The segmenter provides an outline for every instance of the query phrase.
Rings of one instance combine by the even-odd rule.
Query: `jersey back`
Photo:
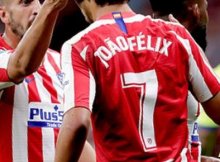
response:
[[[184,28],[176,24],[168,23],[158,20],[153,20],[149,17],[145,17],[141,15],[134,15],[130,13],[123,13],[124,19],[126,25],[127,33],[125,33],[112,17],[112,15],[107,15],[98,20],[85,30],[65,43],[62,49],[62,63],[64,70],[67,74],[68,82],[65,88],[65,109],[78,106],[89,108],[92,112],[92,117],[95,145],[98,161],[102,162],[125,161],[145,162],[156,161],[173,161],[190,160],[187,141],[188,140],[187,119],[187,108],[186,101],[189,85],[189,75],[191,68],[202,69],[202,76],[212,76],[209,81],[204,83],[207,84],[212,81],[217,83],[215,78],[206,66],[201,56],[201,52]],[[195,54],[195,59],[199,66],[190,65],[191,54],[188,50],[188,46]],[[217,87],[213,87],[209,83],[208,88],[214,94],[219,88],[219,82]],[[185,41],[192,43],[186,45]]]

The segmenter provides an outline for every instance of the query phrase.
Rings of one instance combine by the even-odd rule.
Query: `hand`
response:
[[[61,10],[67,5],[68,0],[44,0],[43,4],[41,5],[46,6],[44,5],[49,6],[47,5],[52,6],[53,6],[54,9]]]
[[[169,14],[168,17],[169,21],[172,22],[179,23],[179,21],[175,18],[174,17],[172,14]]]

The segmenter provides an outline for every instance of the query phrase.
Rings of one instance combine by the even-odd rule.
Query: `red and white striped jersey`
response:
[[[64,107],[65,111],[73,107],[84,107],[92,110],[92,119],[94,138],[97,157],[97,162],[103,162],[124,161],[147,162],[164,161],[169,162],[192,161],[189,151],[188,144],[187,111],[187,101],[188,89],[191,89],[200,102],[204,102],[220,91],[220,83],[214,75],[205,57],[203,52],[198,46],[184,27],[176,23],[167,22],[160,20],[154,20],[150,17],[131,13],[122,13],[126,25],[127,33],[122,31],[123,30],[111,14],[102,17],[87,28],[69,40],[65,42],[62,48],[62,67],[65,73],[65,84],[64,92],[65,96]]]
[[[0,90],[1,94],[0,103],[0,127],[1,131],[0,146],[0,162],[53,162],[55,150],[55,142],[57,138],[58,131],[61,124],[63,113],[63,109],[61,105],[62,101],[62,84],[61,84],[63,75],[60,70],[60,54],[52,50],[48,50],[43,62],[38,71],[25,78],[23,82],[17,85],[13,85],[8,78],[6,70],[10,52],[7,51],[3,48],[10,49],[1,37],[0,44],[1,48],[0,55]]]

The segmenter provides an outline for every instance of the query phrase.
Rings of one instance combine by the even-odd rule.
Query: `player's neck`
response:
[[[96,12],[95,15],[95,20],[99,19],[100,17],[108,13],[117,11],[124,12],[131,12],[132,10],[127,3],[126,4],[114,5],[108,5],[103,7],[99,7]]]
[[[13,34],[9,32],[6,30],[5,31],[2,36],[2,37],[4,40],[11,48],[15,49],[16,48],[18,44],[20,39]]]

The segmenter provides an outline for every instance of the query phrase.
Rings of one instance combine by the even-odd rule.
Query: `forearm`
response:
[[[220,162],[220,159],[214,157],[202,156],[201,158],[201,162]]]
[[[45,0],[36,18],[31,26],[25,34],[18,45],[14,52],[11,56],[9,63],[8,70],[8,74],[12,81],[17,82],[21,81],[24,77],[32,73],[37,70],[37,69],[41,63],[43,58],[50,43],[52,35],[53,30],[60,10],[65,6],[66,0],[55,0],[53,1],[49,0]]]
[[[75,113],[73,112],[76,110],[69,110],[64,116],[64,118],[59,134],[56,146],[56,151],[55,162],[77,162],[80,156],[84,146],[87,136],[90,123],[89,119],[84,119],[81,114]],[[80,111],[79,109],[75,111]]]
[[[78,130],[73,133],[72,132],[71,128],[65,127],[61,128],[61,133],[59,136],[62,138],[57,141],[57,150],[55,162],[77,162],[79,158],[83,148],[85,140],[86,140],[86,133],[84,128]]]
[[[78,162],[96,162],[96,158],[95,151],[92,146],[91,146],[89,142],[86,141],[86,142],[84,146],[80,157]]]
[[[206,102],[202,104],[204,109],[207,114],[215,123],[220,125],[220,92],[217,93],[219,94],[216,94],[213,98]]]

